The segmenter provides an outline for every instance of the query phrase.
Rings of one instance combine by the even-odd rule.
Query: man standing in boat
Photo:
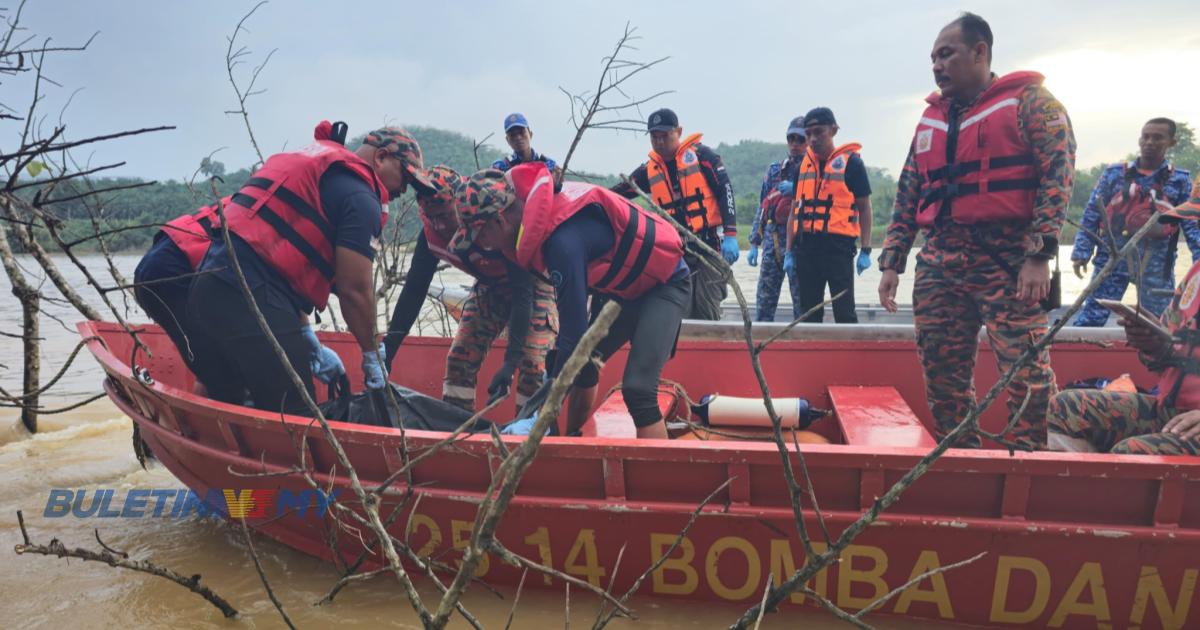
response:
[[[503,364],[491,380],[488,391],[491,400],[506,395],[519,371],[516,402],[519,408],[542,385],[546,355],[553,344],[558,325],[553,287],[517,266],[498,252],[490,252],[474,247],[461,257],[449,249],[449,242],[460,226],[454,200],[454,191],[463,181],[459,174],[445,166],[429,168],[430,191],[418,190],[416,195],[422,226],[385,339],[386,365],[390,370],[395,355],[419,314],[439,261],[444,261],[471,275],[476,281],[464,306],[462,316],[448,354],[443,389],[443,400],[470,411],[474,411],[477,374],[493,342],[507,327],[508,343]]]
[[[1089,262],[1094,263],[1094,273],[1098,273],[1108,262],[1111,247],[1121,248],[1132,234],[1146,222],[1158,201],[1164,201],[1173,206],[1185,203],[1191,192],[1191,176],[1186,170],[1174,168],[1166,158],[1167,152],[1176,145],[1176,122],[1167,118],[1154,118],[1143,125],[1139,139],[1139,156],[1131,162],[1111,165],[1104,170],[1092,193],[1081,220],[1082,229],[1077,233],[1071,259],[1075,274],[1082,278]],[[1118,261],[1117,266],[1090,296],[1073,324],[1077,326],[1103,326],[1110,312],[1098,303],[1097,299],[1121,299],[1131,279],[1138,284],[1138,303],[1156,315],[1161,315],[1170,302],[1170,296],[1174,287],[1174,267],[1180,231],[1184,234],[1194,262],[1200,255],[1200,228],[1195,221],[1183,221],[1176,225],[1156,226],[1138,245],[1135,259],[1142,268],[1130,271],[1127,260]]]
[[[809,146],[800,165],[793,213],[789,223],[784,269],[798,277],[800,300],[799,312],[803,313],[813,309],[824,300],[826,285],[831,296],[845,292],[832,303],[836,323],[857,323],[854,289],[854,271],[861,275],[870,265],[872,214],[870,185],[865,166],[859,152],[861,145],[855,142],[835,147],[834,138],[839,129],[832,111],[826,107],[818,107],[808,112],[803,119]],[[806,322],[821,323],[825,314],[821,307],[806,318]]]
[[[719,155],[700,141],[703,134],[695,133],[681,140],[682,130],[676,113],[666,108],[651,113],[647,125],[652,147],[648,161],[636,169],[629,177],[633,184],[644,191],[679,223],[687,228],[711,248],[720,251],[726,262],[732,265],[739,257],[734,196],[731,182]],[[699,255],[687,251],[686,256],[691,275],[691,302],[686,318],[718,321],[721,317],[721,304],[727,290],[724,274],[700,262]],[[629,199],[637,196],[631,184],[622,182],[611,189]]]
[[[1049,449],[1073,452],[1107,452],[1129,454],[1200,455],[1200,265],[1199,261],[1191,267],[1162,318],[1170,337],[1155,332],[1154,328],[1137,320],[1121,319],[1117,322],[1125,328],[1129,345],[1137,349],[1139,359],[1159,376],[1156,394],[1077,389],[1062,391],[1051,400],[1048,415]],[[1163,215],[1159,220],[1168,225],[1200,219],[1200,194],[1194,189],[1190,200]]]
[[[363,378],[367,389],[384,388],[386,381],[382,349],[376,337],[376,311],[372,267],[390,197],[406,192],[409,186],[429,188],[419,146],[405,130],[388,127],[368,133],[356,152],[325,138],[296,151],[272,155],[224,207],[233,252],[226,248],[222,238],[214,240],[192,285],[187,306],[199,332],[193,343],[212,349],[197,366],[198,374],[215,400],[240,404],[247,389],[257,409],[305,414],[305,404],[259,326],[231,265],[235,255],[257,304],[295,371],[311,392],[310,347],[315,338],[297,315],[325,307],[335,286],[344,320],[361,348]]]
[[[491,168],[502,171],[506,171],[519,164],[537,161],[543,162],[552,172],[558,168],[555,161],[549,157],[533,150],[531,144],[533,133],[526,117],[520,113],[512,113],[504,119],[504,130],[507,143],[513,152],[510,156],[497,160],[492,164]]]
[[[622,383],[624,400],[641,438],[668,438],[656,397],[659,377],[676,344],[682,318],[690,302],[691,283],[680,237],[668,221],[633,204],[609,190],[589,184],[567,181],[556,194],[552,174],[540,162],[518,166],[506,173],[488,169],[471,176],[456,196],[462,225],[452,244],[458,253],[477,247],[502,252],[524,269],[547,278],[556,290],[560,327],[555,361],[548,374],[556,378],[588,326],[588,293],[620,301],[623,310],[595,351],[601,361],[605,361],[627,342],[631,343]],[[567,434],[580,430],[592,410],[600,374],[595,362],[590,362],[576,379],[567,410]]]
[[[973,374],[979,329],[984,324],[1001,373],[1047,330],[1047,311],[1039,304],[1050,292],[1049,260],[1054,257],[1073,181],[1075,142],[1068,115],[1059,101],[1043,87],[1041,74],[1020,71],[998,78],[991,70],[993,36],[987,22],[977,15],[965,13],[940,31],[931,53],[933,75],[940,90],[928,98],[899,181],[893,217],[881,255],[880,301],[890,311],[895,311],[898,279],[919,230],[925,230],[925,245],[918,254],[913,299],[917,343],[926,382],[927,396],[938,434],[943,436],[960,423],[976,404]],[[1020,370],[1008,388],[1008,413],[1014,416],[1028,397],[1011,437],[1016,443],[1034,449],[1046,446],[1045,412],[1056,388],[1046,349]],[[981,438],[973,435],[958,446],[979,447]]]
[[[796,117],[789,123],[786,134],[788,157],[769,165],[760,192],[760,201],[749,237],[750,249],[747,260],[751,267],[758,265],[760,244],[763,256],[756,294],[756,321],[769,322],[774,320],[783,281],[786,276],[792,301],[793,319],[798,318],[801,313],[796,271],[784,272],[783,265],[788,223],[800,164],[806,151],[807,143],[802,117]]]

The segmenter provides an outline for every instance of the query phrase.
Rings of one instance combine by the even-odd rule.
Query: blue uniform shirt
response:
[[[1136,169],[1136,160],[1126,164],[1114,164],[1104,170],[1093,191],[1083,214],[1081,224],[1083,228],[1077,232],[1071,260],[1088,261],[1093,257],[1097,244],[1089,233],[1097,235],[1101,233],[1105,208],[1125,184],[1125,169]],[[1192,185],[1190,172],[1175,168],[1163,186],[1163,192],[1167,202],[1173,206],[1185,202],[1190,196]],[[1200,260],[1200,226],[1193,220],[1181,222],[1181,230],[1195,261]],[[1163,170],[1169,168],[1169,163],[1165,161],[1150,175],[1137,174],[1134,180],[1139,186],[1151,188]]]
[[[515,166],[524,162],[515,152],[508,157],[493,162],[492,168],[497,170],[506,171]],[[532,161],[539,161],[544,162],[549,170],[554,170],[556,167],[556,161],[543,154],[540,154],[531,149],[531,152],[534,157]]]

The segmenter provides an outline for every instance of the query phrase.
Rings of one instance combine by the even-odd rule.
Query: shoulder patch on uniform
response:
[[[698,158],[696,152],[692,150],[689,150],[684,153],[683,160],[684,164],[691,164],[696,162]]]
[[[920,130],[917,134],[915,145],[915,153],[923,153],[929,151],[932,147],[932,143],[933,129],[929,128]]]
[[[1180,309],[1185,311],[1190,310],[1200,292],[1200,274],[1196,274],[1188,280],[1181,293],[1180,302]]]
[[[549,275],[549,279],[552,286],[556,288],[561,288],[563,281],[563,277],[562,273],[558,270],[551,270]]]

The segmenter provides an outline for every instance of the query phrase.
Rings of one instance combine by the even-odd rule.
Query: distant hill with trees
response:
[[[250,175],[248,167],[230,171],[222,162],[205,157],[199,162],[195,181],[165,180],[151,185],[103,195],[101,221],[106,229],[162,223],[211,202],[208,177],[218,177],[218,193],[225,195],[235,192]],[[749,224],[757,206],[761,183],[768,164],[786,156],[786,144],[743,139],[735,144],[721,143],[713,148],[721,155],[734,187],[740,224]],[[477,164],[485,168],[507,153],[490,144],[481,145],[476,156],[473,139],[455,131],[423,126],[406,127],[421,144],[426,165],[444,164],[464,174],[474,172]],[[876,245],[881,244],[884,231],[891,218],[896,186],[895,176],[888,169],[867,163],[871,180]],[[91,214],[81,200],[52,204],[53,211],[65,220],[63,230],[67,241],[92,234]],[[1200,170],[1200,151],[1195,130],[1186,123],[1180,123],[1178,133],[1178,146],[1168,155],[1177,167],[1187,169],[1195,176]],[[1077,223],[1104,164],[1077,172],[1068,216]],[[118,232],[105,237],[113,251],[137,251],[146,248],[158,228],[152,226]],[[92,178],[89,183],[93,188],[102,189],[131,185],[144,180],[123,178]],[[72,179],[50,194],[50,199],[76,196],[85,184]],[[574,177],[607,186],[619,180],[620,174],[578,173]],[[397,226],[402,236],[409,238],[416,229],[411,214],[405,225]],[[1061,242],[1068,243],[1074,238],[1075,228],[1067,224]],[[353,148],[361,145],[362,135],[347,143]],[[20,191],[32,197],[39,189],[32,187]],[[399,215],[401,200],[393,210],[393,215]]]

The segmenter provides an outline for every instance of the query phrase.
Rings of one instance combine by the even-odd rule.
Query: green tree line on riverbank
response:
[[[204,157],[193,181],[168,180],[141,187],[105,194],[100,216],[104,230],[151,224],[159,224],[213,201],[207,178],[216,174],[219,195],[233,194],[251,173],[247,167],[227,173],[224,163]],[[762,179],[768,165],[786,155],[786,144],[744,139],[735,144],[720,143],[714,148],[721,156],[735,189],[739,224],[746,226],[751,223],[757,206]],[[429,127],[408,127],[421,144],[427,165],[444,164],[462,173],[474,172],[476,165],[486,167],[505,153],[490,144],[481,145],[476,153],[473,139],[457,132]],[[870,156],[866,154],[873,194],[875,242],[880,245],[890,219],[895,197],[896,181],[890,169],[870,162]],[[81,200],[51,204],[53,211],[64,220],[62,231],[67,242],[85,238],[93,233],[91,213],[98,205],[91,200],[92,211]],[[1194,129],[1185,123],[1179,125],[1178,146],[1169,155],[1177,167],[1190,170],[1195,175],[1200,169],[1200,149]],[[1077,171],[1068,217],[1077,222],[1105,164]],[[112,233],[104,238],[112,251],[137,252],[148,246],[158,227],[151,226]],[[90,185],[97,189],[128,186],[143,180],[123,178],[91,178]],[[390,233],[398,232],[402,238],[411,238],[417,229],[415,218],[409,213],[404,223],[393,227]],[[51,193],[50,199],[61,199],[79,194],[82,183],[70,182]],[[584,173],[587,181],[610,186],[620,178],[616,174],[602,175]],[[1061,242],[1068,243],[1074,238],[1075,228],[1069,224],[1065,227]],[[38,236],[46,246],[52,245],[49,236],[43,233]],[[22,190],[31,197],[37,192],[36,186]],[[643,158],[640,154],[631,158],[631,165]],[[87,243],[80,248],[95,249],[95,243]],[[361,141],[361,137],[349,143],[354,147]]]

